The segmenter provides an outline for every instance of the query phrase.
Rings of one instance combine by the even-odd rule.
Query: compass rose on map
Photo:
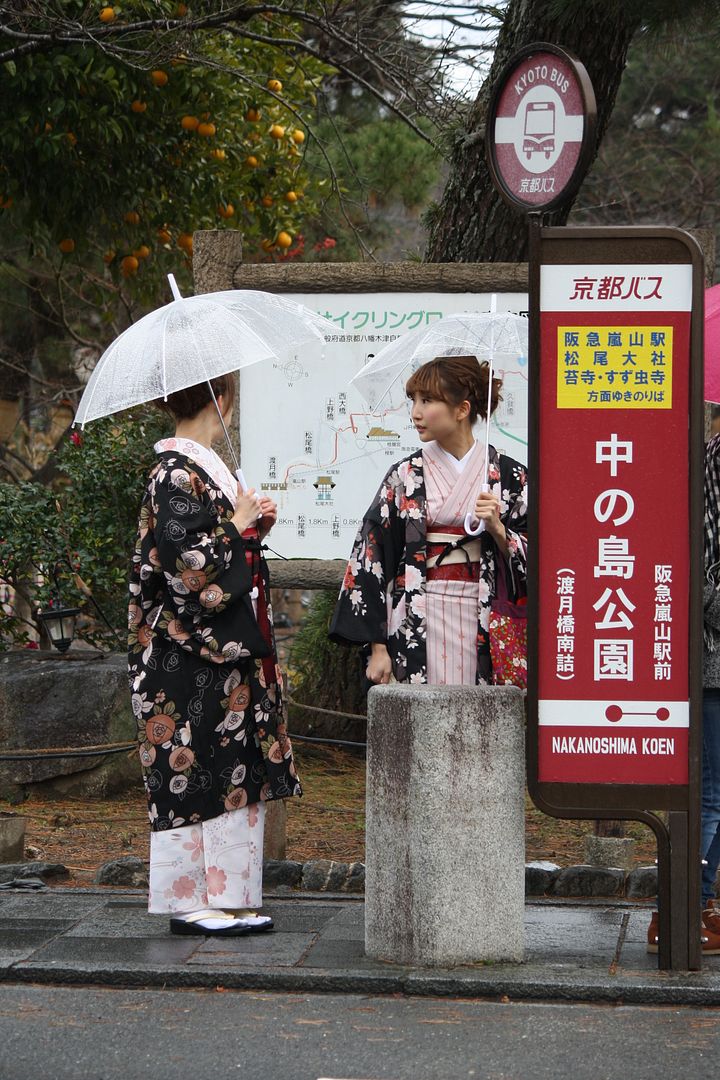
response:
[[[274,364],[273,367],[282,372],[287,381],[288,386],[291,387],[297,382],[304,378],[308,377],[308,371],[301,365],[296,355],[290,360],[281,364]]]

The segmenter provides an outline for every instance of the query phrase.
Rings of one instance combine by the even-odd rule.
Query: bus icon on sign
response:
[[[525,122],[523,136],[523,150],[529,161],[533,153],[544,153],[547,160],[555,149],[555,104],[551,102],[529,102],[526,107]]]

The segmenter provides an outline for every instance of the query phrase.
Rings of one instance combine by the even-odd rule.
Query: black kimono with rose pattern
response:
[[[368,645],[373,642],[385,642],[392,661],[394,677],[400,682],[427,683],[425,582],[426,542],[426,499],[422,450],[395,464],[385,477],[363,521],[352,551],[330,628],[330,639],[346,645]],[[507,533],[508,556],[505,560],[509,596],[524,595],[526,579],[527,480],[525,466],[489,447],[488,479],[491,490],[500,501],[501,518]],[[493,681],[488,632],[491,603],[495,597],[499,554],[493,538],[485,531],[480,535],[481,549],[477,644],[477,682]]]
[[[234,509],[207,472],[191,459],[177,452],[163,452],[150,475],[141,507],[129,585],[129,678],[152,829],[160,830],[203,821],[248,804],[301,794],[282,711],[282,677],[277,665],[271,628],[269,645],[260,630],[252,607],[252,575],[248,554],[254,546],[269,601],[268,572],[257,541],[243,538],[230,519]],[[267,679],[261,657],[273,656],[274,680]]]

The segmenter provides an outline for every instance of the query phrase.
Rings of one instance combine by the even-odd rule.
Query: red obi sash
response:
[[[270,686],[277,682],[276,665],[273,642],[272,629],[270,623],[268,611],[268,600],[265,590],[265,584],[261,570],[261,545],[257,527],[253,526],[245,530],[241,535],[245,545],[245,554],[246,562],[251,572],[253,590],[257,590],[255,603],[257,624],[264,640],[270,650],[270,655],[261,659],[266,686]]]
[[[433,582],[438,580],[471,582],[479,580],[481,547],[479,538],[468,536],[462,526],[429,525],[427,535],[427,546],[426,579]]]

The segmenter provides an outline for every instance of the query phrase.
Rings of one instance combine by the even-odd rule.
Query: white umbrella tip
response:
[[[183,299],[179,289],[174,276],[171,272],[167,275],[169,283],[173,298],[173,300],[177,301]]]

